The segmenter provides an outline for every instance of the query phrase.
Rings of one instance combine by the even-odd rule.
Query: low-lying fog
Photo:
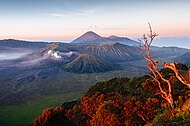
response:
[[[7,51],[4,50],[0,51],[0,61],[5,60],[11,60],[20,58],[24,56],[25,55],[32,53],[32,51],[31,50],[21,49],[16,49],[14,50],[5,50]]]
[[[21,53],[16,52],[18,53],[11,52],[13,53],[7,52],[9,53],[0,53],[0,60],[10,60],[20,58],[25,55],[29,53],[19,52]]]

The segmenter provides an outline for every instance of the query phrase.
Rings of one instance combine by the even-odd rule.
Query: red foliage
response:
[[[158,106],[160,106],[160,104],[159,100],[158,100],[154,98],[148,98],[146,102],[144,104],[139,101],[136,100],[136,97],[132,97],[131,99],[126,102],[125,101],[125,106],[124,111],[125,109],[126,117],[125,124],[128,125],[134,125],[143,124],[147,124],[151,122],[151,120],[153,120],[157,113],[155,111]]]
[[[97,113],[101,105],[108,101],[110,101],[111,102],[113,107],[118,109],[119,111],[120,109],[120,119],[124,121],[124,115],[125,115],[123,110],[124,106],[124,96],[120,95],[122,94],[114,93],[110,93],[106,95],[96,92],[95,94],[90,97],[86,95],[83,96],[80,100],[80,104],[74,106],[72,110],[67,110],[66,115],[69,119],[73,120],[78,126],[83,125],[88,126],[92,125],[90,121],[91,120],[94,118]],[[106,109],[104,109],[100,111],[104,111],[105,110],[108,114],[109,112],[110,111]],[[103,116],[102,114],[101,116]]]
[[[115,106],[113,101],[107,101],[103,103],[99,106],[99,107],[96,112],[93,116],[91,121],[90,122],[91,126],[117,126],[122,124],[120,114],[121,114],[118,107]]]
[[[153,117],[155,117],[157,113],[155,111],[158,106],[160,106],[160,104],[159,100],[158,100],[154,98],[148,98],[146,102],[145,104],[144,102],[144,106],[142,103],[138,102],[135,103],[138,108],[137,112],[136,112],[138,116],[140,116],[143,120],[144,121],[147,123],[150,123],[151,120],[155,118]]]
[[[38,117],[38,118],[34,120],[33,125],[34,126],[39,126],[37,125],[45,126],[45,124],[50,116],[52,115],[54,109],[50,108],[49,108],[45,110],[43,110],[42,115]]]
[[[96,111],[99,106],[104,100],[105,97],[104,94],[98,95],[98,93],[97,93],[91,97],[85,96],[82,97],[80,101],[81,105],[80,107],[83,113],[87,114],[89,117],[93,117],[92,116]]]
[[[65,115],[65,112],[63,108],[62,107],[58,107],[54,109],[50,108],[47,109],[43,111],[41,117],[40,115],[37,119],[36,118],[33,122],[32,126],[69,126],[67,125],[73,126],[73,124],[69,121]]]
[[[124,107],[125,105],[124,109],[126,118],[125,119],[125,124],[128,125],[133,125],[131,126],[141,124],[142,120],[141,117],[140,119],[136,113],[138,108],[137,108],[135,104],[136,100],[136,97],[133,97],[131,98],[126,102],[125,101]]]

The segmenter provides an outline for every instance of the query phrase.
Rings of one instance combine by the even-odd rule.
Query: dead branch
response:
[[[144,57],[148,62],[148,64],[147,68],[152,72],[153,76],[151,76],[157,83],[160,90],[161,94],[162,97],[167,100],[171,107],[173,108],[173,98],[171,94],[172,87],[171,86],[171,82],[163,77],[161,73],[159,71],[157,66],[158,60],[153,60],[151,56],[150,48],[152,43],[154,39],[157,35],[156,33],[153,33],[150,23],[148,23],[149,27],[150,31],[149,29],[149,33],[146,37],[146,35],[143,35],[143,37],[140,42],[145,46],[142,47],[144,47],[141,52]],[[168,93],[162,89],[161,84],[159,80],[159,78],[166,83],[167,83],[168,89]]]
[[[169,68],[169,69],[173,70],[173,71],[175,74],[178,80],[184,84],[185,85],[189,87],[190,89],[190,82],[188,81],[180,74],[178,69],[177,68],[175,63],[172,63],[168,64],[165,62],[164,61],[163,65],[165,68]],[[188,70],[188,72],[189,72],[189,71]]]

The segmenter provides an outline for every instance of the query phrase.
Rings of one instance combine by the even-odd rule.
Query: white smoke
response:
[[[63,58],[62,57],[58,55],[58,53],[51,50],[49,50],[48,53],[49,55],[57,59]]]
[[[52,50],[50,50],[49,49],[48,54],[51,54],[52,52]]]
[[[70,52],[65,53],[61,53],[61,55],[68,57],[70,57],[75,54],[75,55],[79,55],[79,53],[70,51]]]
[[[57,52],[55,52],[51,55],[58,59],[62,58],[63,57],[59,56]]]

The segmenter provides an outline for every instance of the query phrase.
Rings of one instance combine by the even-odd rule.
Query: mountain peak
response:
[[[88,31],[84,34],[95,34],[98,35],[94,32],[92,31]]]
[[[103,37],[99,35],[92,31],[87,31],[87,32],[83,34],[83,35],[72,41],[72,43],[76,43],[91,44],[100,44],[114,42],[118,42],[123,44],[130,45],[132,46],[137,44],[139,42],[137,42],[126,37],[119,37],[114,35],[107,37]]]
[[[101,43],[107,40],[104,38],[92,31],[87,31],[87,32],[83,34],[83,35],[72,41],[72,43],[89,43],[87,44],[92,43]]]
[[[82,37],[83,36],[84,37],[93,38],[97,39],[95,38],[103,38],[101,36],[92,31],[88,31],[81,36]]]

